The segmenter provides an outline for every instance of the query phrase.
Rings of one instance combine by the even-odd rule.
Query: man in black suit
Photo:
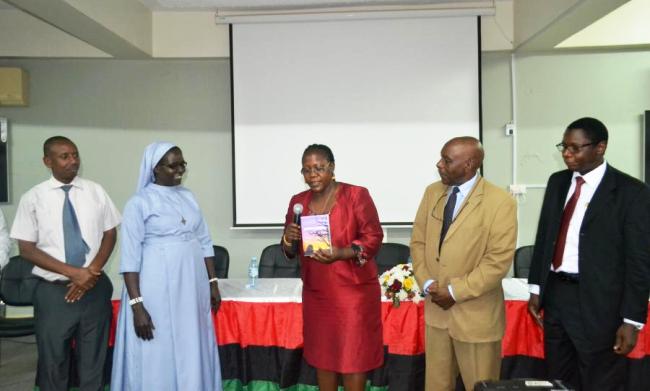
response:
[[[609,134],[603,123],[593,118],[581,118],[567,126],[562,142],[557,145],[568,169],[552,174],[548,182],[539,222],[529,278],[531,295],[528,305],[529,312],[544,331],[546,359],[550,378],[563,380],[578,390],[620,390],[624,388],[626,369],[626,356],[636,345],[638,332],[646,321],[650,283],[650,191],[645,184],[614,168],[603,161]]]

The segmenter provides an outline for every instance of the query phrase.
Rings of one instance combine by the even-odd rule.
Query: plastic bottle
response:
[[[258,268],[258,263],[257,258],[254,256],[251,258],[248,270],[248,284],[245,286],[249,289],[251,289],[255,287],[259,271]]]

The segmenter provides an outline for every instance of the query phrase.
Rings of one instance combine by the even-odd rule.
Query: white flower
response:
[[[389,270],[381,274],[379,278],[383,297],[391,298],[396,297],[393,300],[394,305],[399,305],[399,302],[404,300],[411,300],[417,303],[423,300],[419,293],[421,292],[416,280],[415,280],[411,264],[398,264]],[[390,288],[396,281],[400,283],[401,288],[396,293],[391,291]],[[409,299],[409,293],[412,297]]]

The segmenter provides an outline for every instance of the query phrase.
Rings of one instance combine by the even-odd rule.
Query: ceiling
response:
[[[556,46],[557,48],[588,47],[644,46],[650,44],[650,0],[631,0],[565,40]]]
[[[275,11],[280,11],[288,9],[303,9],[356,7],[395,6],[406,7],[413,6],[442,7],[446,6],[462,8],[493,3],[500,0],[348,0],[137,0],[152,11],[228,11],[235,10],[244,11],[248,10]],[[650,0],[629,0],[626,5],[606,15],[596,22],[571,36],[556,46],[556,48],[589,47],[604,47],[638,45],[648,45],[650,41],[650,23],[647,22],[650,15]]]
[[[487,7],[495,10],[493,15],[486,15],[482,26],[487,50],[511,50],[526,51],[583,48],[620,48],[625,47],[650,48],[650,0],[122,0],[117,7],[102,1],[72,0],[0,0],[0,23],[0,36],[7,38],[0,41],[0,56],[74,57],[78,53],[83,57],[111,56],[117,58],[184,57],[223,56],[221,46],[227,46],[227,29],[216,30],[215,13],[244,12],[273,14],[301,10],[312,12],[336,12],[348,10],[371,10],[414,9],[418,11],[483,8]]]
[[[278,10],[292,8],[318,8],[341,7],[374,6],[395,6],[428,5],[485,3],[485,1],[469,0],[138,0],[143,4],[150,9],[157,11],[204,10],[209,10],[258,9],[270,10],[274,9]]]

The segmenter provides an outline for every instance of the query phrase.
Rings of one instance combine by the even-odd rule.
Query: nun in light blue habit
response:
[[[187,165],[180,149],[171,143],[157,142],[146,147],[141,166],[137,192],[125,205],[121,230],[121,252],[120,271],[125,281],[117,324],[110,389],[114,391],[165,390],[222,390],[220,366],[211,310],[218,310],[220,299],[213,263],[212,241],[198,204],[192,193],[180,184]]]

